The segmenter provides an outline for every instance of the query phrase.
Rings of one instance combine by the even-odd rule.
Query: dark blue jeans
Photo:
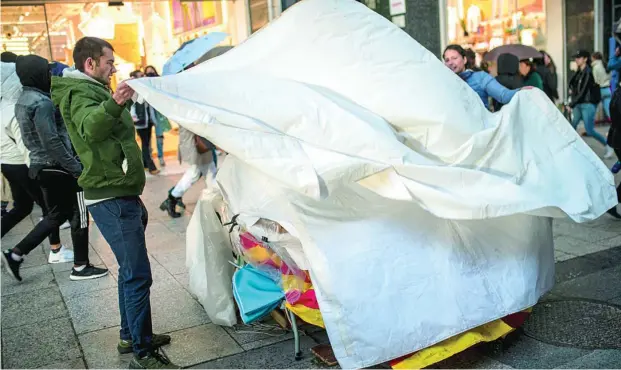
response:
[[[89,206],[88,209],[100,231],[115,255],[119,266],[118,284],[119,306],[121,318],[120,338],[126,340],[132,339],[134,353],[142,357],[151,349],[152,327],[150,297],[150,288],[152,284],[152,278],[150,264],[147,252],[144,233],[147,221],[147,211],[139,197],[124,197],[111,199]]]

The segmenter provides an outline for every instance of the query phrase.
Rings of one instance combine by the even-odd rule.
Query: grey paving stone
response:
[[[112,369],[127,368],[134,354],[119,354],[116,348],[119,340],[119,326],[113,327],[79,335],[78,338],[83,351],[85,360],[89,368],[102,369]]]
[[[203,307],[183,289],[175,290],[153,290],[151,293],[151,302],[153,322],[153,329],[155,333],[170,332],[210,323],[210,321]]]
[[[170,274],[175,275],[187,272],[187,269],[185,265],[185,260],[186,256],[185,251],[180,252],[176,251],[158,252],[151,253],[152,257],[170,273]]]
[[[621,265],[616,267],[610,268],[558,284],[552,291],[553,294],[563,297],[579,297],[606,301],[618,297],[621,290],[621,279],[618,277],[621,276]]]
[[[57,282],[62,293],[65,298],[70,298],[87,293],[98,291],[111,288],[117,288],[117,281],[109,274],[103,277],[95,279],[80,281],[74,281],[69,279],[69,273],[65,271],[66,272],[54,272],[57,278]],[[97,267],[105,267],[101,265]]]
[[[581,256],[586,255],[604,250],[609,248],[609,246],[600,245],[593,241],[586,241],[578,239],[573,236],[566,236],[562,235],[554,238],[554,246],[555,250],[558,250],[573,256]]]
[[[543,343],[522,335],[516,335],[511,341],[503,344],[501,351],[496,347],[489,345],[480,347],[480,350],[484,355],[499,362],[515,368],[524,369],[545,369],[556,368],[587,354],[591,351],[574,348],[564,347],[558,347]]]
[[[2,296],[18,293],[25,293],[30,291],[52,287],[56,287],[55,278],[49,265],[45,265],[27,268],[20,268],[20,274],[22,278],[21,283],[8,274],[4,265],[2,267],[2,281],[1,285],[2,289]]]
[[[47,288],[29,291],[24,293],[14,294],[2,297],[2,329],[12,328],[34,323],[41,322],[45,323],[58,318],[69,316],[59,290],[55,285]],[[3,331],[3,337],[7,334]]]
[[[223,328],[213,324],[207,324],[200,326],[177,331],[170,334],[172,338],[171,344],[164,348],[171,361],[180,366],[189,366],[228,356],[242,352],[243,350],[227,333]]]
[[[291,331],[284,330],[274,324],[247,325],[239,324],[231,328],[228,327],[224,328],[235,340],[235,341],[241,345],[244,350],[251,350],[280,342],[293,339],[293,335]]]
[[[621,296],[618,297],[609,301],[611,303],[616,304],[621,306]]]
[[[178,274],[174,275],[174,277],[181,286],[185,289],[189,291],[189,274],[188,272],[184,272],[186,273]]]
[[[556,248],[554,252],[555,262],[559,262],[571,259],[576,257],[576,256],[566,253]]]
[[[576,223],[570,220],[564,219],[554,219],[553,224],[553,233],[555,238],[563,235],[568,236],[586,241],[596,242],[600,240],[610,238],[616,236],[615,232],[594,227],[588,227],[592,225]]]
[[[151,267],[153,282],[151,289],[152,292],[156,290],[183,290],[182,285],[176,280],[174,276],[158,263],[152,263]]]
[[[591,255],[578,257],[568,260],[556,263],[555,266],[555,280],[557,284],[561,283],[596,272],[606,269],[611,267],[611,261],[594,257],[595,256],[602,252]]]
[[[53,363],[65,363],[82,357],[69,318],[61,318],[47,321],[44,325],[39,323],[8,329],[3,329],[2,342],[2,356],[3,368],[35,368]]]
[[[192,368],[203,369],[233,369],[237,368],[268,369],[301,369],[314,368],[314,357],[310,351],[317,343],[307,336],[300,338],[301,351],[303,352],[303,358],[299,361],[295,361],[294,356],[294,344],[292,340],[283,342],[223,358],[197,365]]]
[[[77,358],[79,359],[68,360],[45,365],[38,368],[45,369],[85,369],[86,367],[83,358]]]
[[[582,357],[576,359],[560,367],[562,368],[571,369],[621,369],[621,350],[596,350]]]
[[[111,288],[109,289],[101,290],[66,298],[66,304],[74,324],[75,330],[77,334],[118,326],[120,322],[120,318],[118,306],[118,292],[117,288]]]

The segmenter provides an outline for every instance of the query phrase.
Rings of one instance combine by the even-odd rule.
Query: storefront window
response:
[[[117,81],[127,78],[130,72],[146,65],[155,65],[159,70],[183,42],[199,37],[214,30],[227,32],[222,15],[222,1],[211,1],[183,2],[176,0],[166,1],[131,1],[119,6],[113,6],[106,2],[80,3],[54,3],[43,6],[2,6],[2,28],[3,32],[1,42],[2,51],[12,51],[18,54],[37,54],[49,60],[55,60],[69,65],[73,64],[72,54],[75,43],[84,36],[93,36],[107,40],[114,46],[117,63]]]
[[[52,36],[52,40],[48,40],[48,34],[46,24],[46,16],[43,6],[3,6],[0,8],[2,23],[2,34],[0,40],[0,48],[2,52],[9,51],[19,55],[36,54],[48,59],[51,59],[50,45],[50,41],[54,41],[57,35],[56,32],[50,32]],[[57,14],[47,14],[48,18],[57,16]]]
[[[447,33],[449,44],[458,44],[471,48],[479,53],[489,50],[501,45],[520,43],[542,49],[546,48],[545,25],[546,20],[544,0],[447,0]]]
[[[251,29],[252,33],[257,31],[269,22],[268,0],[249,0],[249,5],[251,25]]]

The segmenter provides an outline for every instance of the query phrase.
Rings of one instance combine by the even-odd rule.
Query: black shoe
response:
[[[70,279],[76,281],[82,280],[86,280],[98,278],[105,276],[109,273],[108,269],[95,267],[89,264],[85,268],[80,271],[77,271],[73,268],[70,275]]]
[[[169,195],[167,200],[166,201],[166,210],[170,217],[173,218],[177,218],[182,217],[180,213],[176,212],[177,198],[175,198],[169,191]]]
[[[134,356],[134,357],[129,364],[129,369],[180,369],[181,367],[172,363],[164,354],[157,350],[154,350],[146,356],[141,358]]]
[[[151,344],[154,350],[162,346],[169,344],[171,341],[171,337],[168,335],[160,334],[162,335],[154,334],[153,335]],[[133,345],[132,340],[122,340],[122,338],[117,346],[117,349],[120,354],[127,354],[133,352]]]
[[[20,266],[23,262],[23,258],[21,261],[15,261],[12,257],[11,255],[12,251],[8,250],[2,253],[2,255],[3,261],[6,267],[8,272],[18,281],[22,281],[19,271]]]
[[[608,214],[617,219],[621,219],[621,215],[618,212],[616,208],[617,207],[614,207],[607,211]]]

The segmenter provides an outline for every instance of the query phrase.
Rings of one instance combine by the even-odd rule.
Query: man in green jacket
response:
[[[118,289],[121,320],[120,341],[117,350],[122,353],[135,353],[129,368],[178,368],[156,349],[170,342],[170,336],[152,334],[150,298],[150,288],[152,284],[151,270],[145,243],[144,231],[146,226],[147,211],[139,197],[146,185],[141,152],[135,139],[135,128],[129,109],[134,92],[127,84],[121,83],[113,94],[110,93],[110,79],[115,72],[113,48],[108,42],[97,38],[85,37],[76,43],[73,54],[76,69],[65,70],[62,78],[54,77],[52,81],[52,100],[60,109],[74,147],[84,167],[78,183],[83,188],[87,207],[104,238],[111,247],[119,265]],[[128,164],[124,170],[123,161]]]

